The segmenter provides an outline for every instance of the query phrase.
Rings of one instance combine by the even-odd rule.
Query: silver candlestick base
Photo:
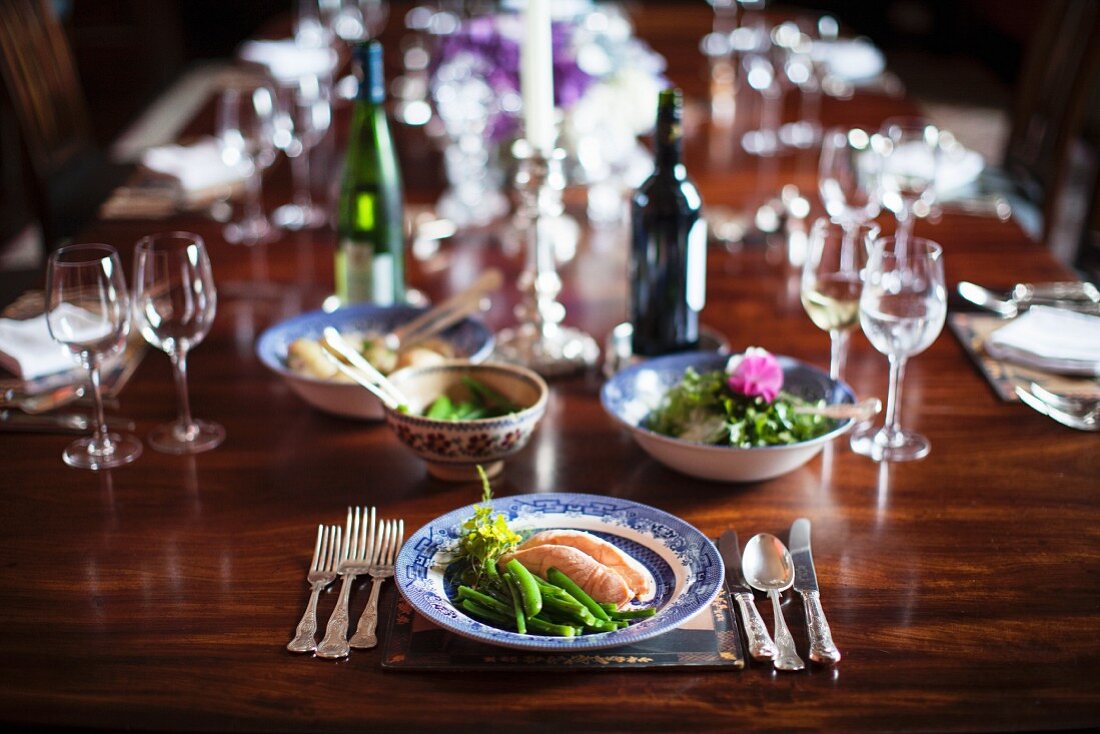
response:
[[[520,218],[525,224],[527,262],[517,284],[524,298],[515,311],[520,324],[497,334],[496,356],[502,360],[525,366],[547,377],[569,374],[595,365],[599,355],[599,348],[594,338],[579,329],[562,325],[566,309],[557,299],[562,287],[556,268],[554,233],[554,222],[563,212],[562,200],[564,151],[556,149],[548,156],[541,155],[521,139],[512,149],[519,163],[515,183],[521,197]]]

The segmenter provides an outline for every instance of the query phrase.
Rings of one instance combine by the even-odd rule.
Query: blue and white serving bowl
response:
[[[723,584],[724,572],[720,556],[712,543],[692,525],[664,511],[628,500],[591,494],[552,493],[521,495],[490,500],[495,512],[503,512],[511,528],[525,536],[544,529],[574,529],[590,532],[628,552],[651,572],[658,585],[655,599],[644,606],[657,606],[657,614],[612,632],[568,638],[529,635],[498,629],[473,619],[454,604],[456,586],[446,572],[454,556],[461,524],[474,513],[472,504],[435,519],[414,533],[401,549],[395,563],[395,581],[400,592],[416,611],[432,622],[459,635],[495,645],[519,649],[568,652],[609,648],[636,643],[677,628],[707,608]]]
[[[656,433],[643,426],[647,416],[657,407],[667,392],[680,381],[689,366],[699,373],[723,369],[729,357],[711,352],[689,352],[655,358],[621,371],[607,381],[601,391],[601,401],[606,411],[628,429],[642,448],[657,461],[679,472],[701,479],[726,482],[747,482],[765,480],[793,471],[809,461],[821,451],[827,443],[851,429],[855,423],[854,419],[839,420],[831,431],[814,439],[789,445],[744,448],[713,445],[689,441]],[[783,391],[810,401],[825,400],[826,404],[855,403],[852,389],[843,382],[833,380],[822,370],[789,357],[776,356],[784,372]]]
[[[313,407],[328,413],[346,417],[379,421],[384,415],[380,400],[357,384],[323,379],[297,373],[286,365],[289,345],[297,339],[304,338],[319,340],[325,328],[331,326],[342,332],[385,333],[402,324],[410,321],[426,309],[407,305],[386,306],[364,303],[341,308],[333,312],[314,311],[280,322],[263,332],[256,344],[256,353],[264,365],[284,379],[293,391]],[[475,363],[486,360],[495,346],[492,332],[479,320],[466,318],[443,332],[438,337],[452,347],[455,356]]]

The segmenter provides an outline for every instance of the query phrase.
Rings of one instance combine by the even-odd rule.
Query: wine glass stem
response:
[[[306,209],[312,208],[311,176],[310,169],[310,147],[303,144],[301,152],[291,159],[293,184],[294,191],[293,198],[295,204]]]
[[[261,202],[262,194],[262,172],[259,166],[256,165],[252,174],[248,177],[246,185],[246,201],[244,215],[244,219],[247,223],[262,218],[262,206]]]
[[[914,216],[912,212],[912,206],[909,202],[905,202],[898,213],[897,217],[898,227],[896,239],[898,244],[895,248],[895,252],[904,252],[903,244],[909,240],[914,228]]]
[[[194,425],[190,409],[187,382],[186,350],[181,349],[172,352],[170,356],[177,388],[179,404],[179,422],[184,431],[190,433]]]
[[[889,358],[890,366],[889,388],[884,430],[891,439],[900,432],[900,409],[901,391],[906,361],[904,356],[891,355]]]
[[[831,345],[830,378],[834,380],[840,380],[845,367],[849,340],[849,330],[830,330]]]
[[[86,352],[84,358],[88,367],[93,399],[96,424],[95,432],[96,436],[95,443],[100,451],[105,452],[111,449],[111,444],[108,434],[101,392],[101,380],[99,359],[94,353]]]

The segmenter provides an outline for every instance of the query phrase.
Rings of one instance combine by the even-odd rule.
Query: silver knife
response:
[[[776,647],[769,634],[763,620],[755,606],[753,594],[744,579],[742,569],[740,548],[736,531],[726,529],[719,538],[719,551],[725,567],[725,580],[729,594],[737,603],[740,609],[750,654],[755,660],[773,660],[776,654]]]
[[[1042,305],[1065,309],[1088,314],[1100,314],[1100,303],[1093,300],[1092,295],[1096,289],[1089,284],[1059,283],[1036,285],[1018,284],[1007,299],[988,289],[968,281],[962,281],[957,285],[960,296],[978,306],[994,312],[1005,318],[1012,318],[1033,305]]]
[[[810,541],[811,522],[805,518],[799,518],[791,526],[789,537],[789,547],[795,567],[795,577],[793,588],[801,594],[804,603],[810,644],[810,660],[823,664],[837,663],[841,658],[841,654],[833,642],[831,631],[820,602],[818,584],[813,562]]]

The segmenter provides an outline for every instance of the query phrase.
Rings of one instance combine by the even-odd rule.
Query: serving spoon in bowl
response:
[[[794,407],[794,413],[819,415],[836,419],[845,419],[852,418],[859,422],[870,420],[882,410],[882,403],[880,399],[872,397],[854,404],[846,403],[841,403],[822,406],[806,405]]]
[[[772,603],[774,622],[774,639],[777,649],[773,664],[778,671],[793,671],[805,669],[805,663],[797,654],[794,642],[785,621],[780,604],[779,593],[793,586],[795,572],[791,555],[782,542],[771,534],[761,533],[752,537],[746,545],[742,560],[742,570],[748,584],[758,590],[768,593]]]
[[[342,373],[373,393],[384,403],[393,409],[409,404],[408,398],[384,375],[352,347],[334,327],[325,327],[320,343],[325,354]]]

